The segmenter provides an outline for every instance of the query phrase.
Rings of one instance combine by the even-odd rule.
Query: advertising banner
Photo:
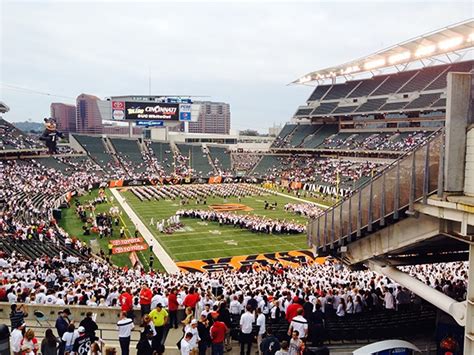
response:
[[[148,245],[146,244],[135,244],[133,245],[119,246],[112,248],[112,254],[116,254],[132,252],[141,251],[148,249]]]
[[[141,238],[136,238],[120,239],[110,240],[110,244],[114,245],[112,246],[117,246],[130,244],[143,243],[143,238],[139,237]]]
[[[131,120],[135,121],[139,120],[144,121],[156,120],[161,121],[178,121],[180,116],[179,113],[179,104],[175,103],[147,102],[130,102],[126,101],[128,102],[123,102],[124,106],[124,120]],[[115,101],[112,101],[112,106],[117,105]],[[115,109],[112,110],[113,120],[114,116]]]

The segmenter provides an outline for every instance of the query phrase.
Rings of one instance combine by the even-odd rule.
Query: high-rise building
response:
[[[230,134],[231,117],[229,104],[220,102],[201,101],[194,104],[200,104],[200,110],[197,122],[189,122],[189,133],[203,133],[226,134]]]
[[[51,113],[51,117],[55,119],[57,124],[57,127],[60,132],[67,133],[72,133],[76,132],[76,107],[73,105],[62,103],[51,103],[50,108]]]
[[[76,102],[76,128],[78,133],[101,134],[103,130],[101,108],[103,102],[97,97],[93,95],[82,94],[77,97]]]

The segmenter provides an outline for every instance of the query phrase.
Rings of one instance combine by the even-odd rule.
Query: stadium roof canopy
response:
[[[465,21],[425,34],[382,50],[361,58],[336,66],[327,68],[309,73],[302,77],[292,82],[292,84],[305,84],[316,81],[317,82],[329,80],[335,81],[339,77],[351,77],[359,73],[370,72],[384,68],[393,67],[406,66],[410,63],[451,53],[456,53],[474,47],[474,19],[470,19]],[[462,58],[461,54],[458,58]]]

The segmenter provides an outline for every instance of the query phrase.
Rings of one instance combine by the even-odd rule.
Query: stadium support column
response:
[[[129,126],[129,137],[132,138],[133,136],[133,124],[132,122],[128,122]]]
[[[465,160],[466,144],[466,130],[468,125],[472,119],[469,115],[471,88],[471,75],[467,73],[456,73],[452,72],[448,74],[447,96],[446,117],[446,140],[444,172],[444,191],[449,194],[463,193],[464,184]]]

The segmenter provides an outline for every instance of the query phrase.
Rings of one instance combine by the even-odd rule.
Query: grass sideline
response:
[[[297,235],[276,235],[258,234],[230,226],[219,227],[217,222],[209,222],[203,223],[199,220],[186,218],[181,219],[185,226],[185,231],[175,233],[171,235],[159,233],[155,226],[148,225],[152,216],[155,221],[168,218],[181,208],[179,200],[141,201],[129,190],[120,192],[131,207],[175,262],[245,255],[307,249],[306,237],[304,233]],[[287,203],[299,203],[295,200],[282,196],[267,195],[244,198],[239,202],[254,209],[250,212],[235,212],[244,214],[248,213],[265,216],[276,219],[294,220],[306,224],[307,218],[291,213],[284,212],[283,206]],[[187,205],[182,208],[190,208],[207,209],[210,204],[224,204],[223,198],[207,198],[207,206],[192,204]],[[274,211],[264,209],[264,200],[268,200],[270,203],[277,202],[278,208]],[[237,198],[229,198],[225,203],[239,203]]]
[[[58,224],[72,236],[76,237],[80,240],[90,244],[90,240],[96,239],[100,247],[108,255],[108,238],[99,239],[97,234],[93,234],[89,236],[84,236],[82,228],[83,224],[75,212],[74,198],[71,201],[71,207],[63,210],[61,219]],[[128,237],[132,237],[136,228],[122,208],[115,200],[113,204],[109,202],[96,205],[95,213],[108,212],[112,206],[118,206],[122,214],[119,222],[124,225],[127,238]],[[128,252],[123,254],[119,254],[111,255],[111,260],[114,265],[121,267],[126,266],[130,267],[131,265]],[[137,255],[140,261],[147,271],[148,270],[149,250],[137,252]],[[95,198],[98,196],[98,190],[94,190],[90,195],[81,196],[77,198],[81,203],[83,203]],[[155,257],[153,269],[157,271],[164,271],[164,268],[156,257]],[[119,239],[120,226],[118,227],[114,227],[112,239]],[[110,202],[111,193],[109,189],[106,189],[106,194]]]

